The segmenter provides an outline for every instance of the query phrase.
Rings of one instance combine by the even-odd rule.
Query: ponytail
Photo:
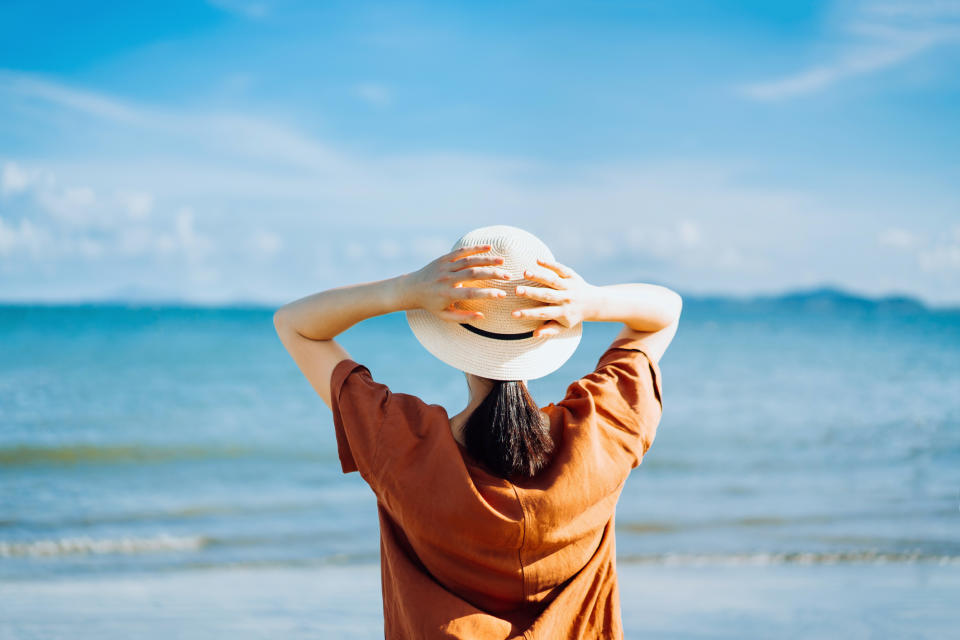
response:
[[[491,380],[494,387],[468,419],[464,428],[464,437],[468,453],[476,460],[489,468],[496,475],[503,478],[514,476],[532,477],[548,464],[554,445],[548,426],[544,425],[540,412],[523,382]]]

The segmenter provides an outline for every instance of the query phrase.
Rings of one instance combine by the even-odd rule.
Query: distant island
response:
[[[685,309],[708,307],[714,311],[726,309],[731,311],[765,313],[777,312],[812,313],[835,313],[907,315],[933,313],[960,314],[960,307],[932,307],[915,298],[905,295],[897,295],[873,298],[843,290],[836,287],[824,286],[769,295],[742,296],[683,294]]]
[[[708,311],[712,313],[727,311],[734,313],[804,313],[839,313],[851,315],[914,315],[933,314],[960,315],[960,306],[931,306],[916,298],[906,295],[871,297],[851,292],[831,285],[807,289],[793,290],[775,294],[737,296],[731,295],[687,293],[677,288],[683,298],[685,311]],[[112,296],[96,299],[65,301],[0,301],[0,307],[97,307],[193,309],[237,309],[260,310],[274,309],[283,303],[241,299],[219,302],[194,301],[170,296],[152,296],[143,291],[125,289]]]

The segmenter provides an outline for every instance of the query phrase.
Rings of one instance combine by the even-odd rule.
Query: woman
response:
[[[378,497],[385,634],[387,638],[551,639],[623,637],[615,566],[614,513],[623,483],[651,446],[662,411],[659,360],[675,333],[681,309],[680,296],[666,288],[645,284],[594,286],[556,260],[540,239],[516,227],[497,225],[466,233],[449,252],[417,271],[385,280],[328,290],[288,304],[274,314],[277,333],[305,376],[332,411],[342,471],[358,471]],[[468,405],[456,415],[375,381],[333,338],[361,319],[405,309],[413,333],[432,354],[465,373],[470,395]],[[555,371],[572,354],[580,340],[582,321],[622,321],[625,326],[599,360],[595,371],[570,384],[562,401],[538,408],[527,392],[526,381]]]

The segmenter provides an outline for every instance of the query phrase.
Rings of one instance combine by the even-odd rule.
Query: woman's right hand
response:
[[[486,253],[493,245],[485,245],[462,247],[437,258],[419,270],[402,276],[402,307],[407,308],[421,308],[432,312],[444,320],[460,323],[483,317],[482,312],[457,308],[456,303],[462,300],[480,298],[504,298],[507,292],[493,287],[481,288],[473,285],[486,279],[509,279],[510,275],[502,266],[504,258],[500,256],[473,254]]]
[[[540,259],[536,261],[543,267],[524,271],[524,277],[544,285],[544,287],[516,286],[515,293],[521,297],[546,303],[548,305],[517,310],[511,314],[517,318],[541,318],[547,320],[533,332],[535,337],[558,335],[562,329],[574,326],[585,319],[597,296],[597,288],[587,282],[571,268],[554,261]]]

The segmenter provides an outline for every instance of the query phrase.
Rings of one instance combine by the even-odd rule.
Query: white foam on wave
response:
[[[39,540],[20,542],[0,541],[0,557],[39,556],[55,556],[77,554],[133,554],[172,551],[190,551],[200,549],[207,543],[207,539],[201,536],[176,536],[162,534],[146,538],[132,538],[98,539],[87,537],[77,537],[48,540]]]
[[[921,552],[887,552],[864,550],[860,551],[828,552],[764,552],[726,553],[671,553],[644,555],[629,555],[618,557],[618,562],[634,564],[654,564],[674,566],[707,566],[711,565],[728,566],[812,565],[869,564],[904,564],[927,563],[943,565],[960,565],[960,556],[925,553]]]

